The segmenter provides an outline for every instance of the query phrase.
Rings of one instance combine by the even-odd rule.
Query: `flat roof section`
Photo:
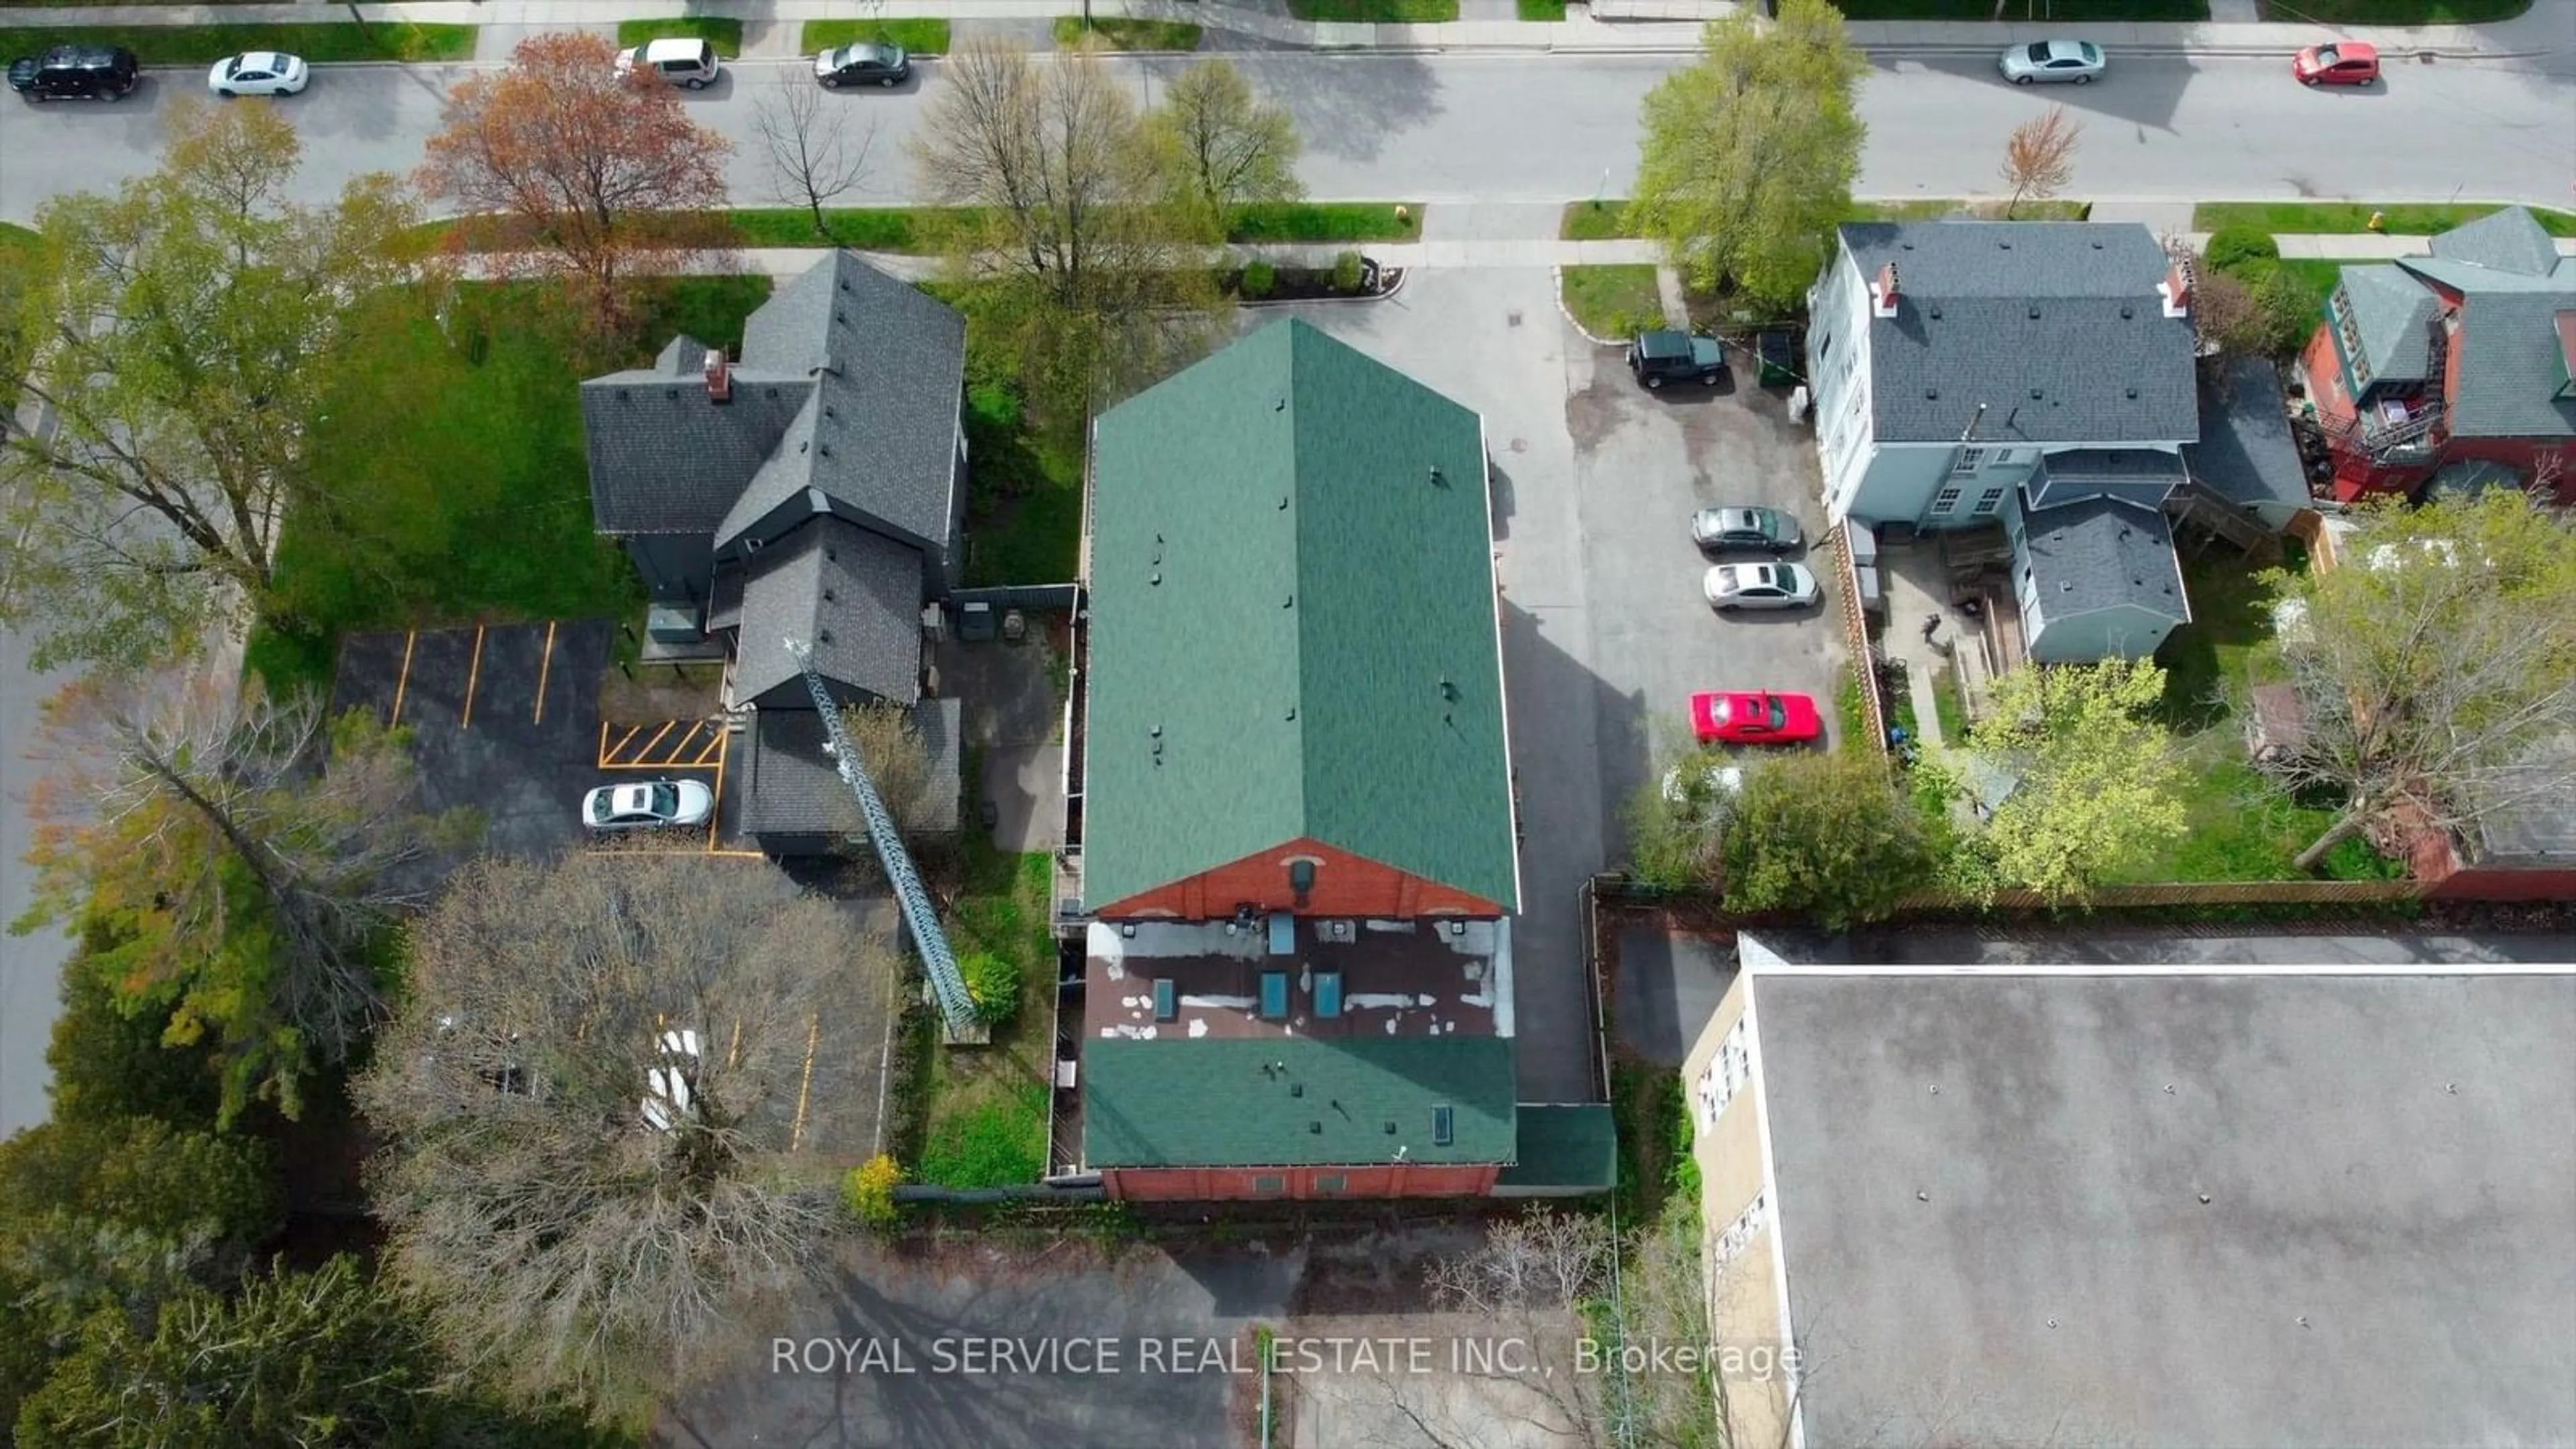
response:
[[[1877,972],[1770,966],[1747,959],[1793,1332],[1813,1369],[1800,1397],[1808,1446],[1947,1442],[2156,1446],[2566,1443],[2576,1414],[2576,971],[2525,967],[2484,974]]]
[[[1509,919],[1384,920],[1290,917],[1290,950],[1273,953],[1272,922],[1095,922],[1088,926],[1084,1040],[1272,1037],[1511,1036]],[[1161,981],[1174,982],[1171,992],[1157,993]]]

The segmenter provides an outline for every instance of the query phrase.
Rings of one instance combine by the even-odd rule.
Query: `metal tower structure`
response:
[[[839,775],[859,800],[867,828],[895,894],[952,1040],[969,1034],[977,1019],[973,1005],[930,898],[845,725],[840,712],[811,663],[811,647],[790,639],[784,641],[824,722]]]

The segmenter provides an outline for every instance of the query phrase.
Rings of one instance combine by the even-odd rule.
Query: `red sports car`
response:
[[[2374,45],[2364,42],[2347,41],[2313,46],[2299,52],[2293,58],[2293,76],[2305,85],[2368,85],[2378,80],[2380,72],[2379,55]]]
[[[1809,695],[1760,692],[1701,692],[1690,696],[1691,721],[1696,738],[1703,743],[1758,744],[1796,743],[1815,740],[1823,733],[1817,702]]]

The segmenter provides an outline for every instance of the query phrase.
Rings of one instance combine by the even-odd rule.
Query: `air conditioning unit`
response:
[[[705,638],[698,606],[694,604],[655,604],[647,610],[647,634],[654,642],[669,645],[686,645],[696,643]]]
[[[1354,923],[1348,920],[1326,920],[1319,923],[1319,932],[1321,939],[1331,942],[1347,943],[1356,939],[1356,931]]]
[[[1802,384],[1792,389],[1788,399],[1788,410],[1791,421],[1805,421],[1811,406],[1811,395],[1807,386]]]

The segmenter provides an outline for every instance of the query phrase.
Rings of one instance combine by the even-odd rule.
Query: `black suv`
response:
[[[1718,340],[1674,330],[1658,330],[1638,334],[1627,351],[1627,363],[1634,376],[1648,389],[1660,388],[1669,380],[1694,380],[1714,387],[1726,377],[1726,364]]]
[[[32,102],[70,98],[116,101],[132,91],[140,79],[136,55],[126,48],[92,45],[62,45],[51,48],[38,57],[22,57],[11,62],[8,71],[9,86]]]

